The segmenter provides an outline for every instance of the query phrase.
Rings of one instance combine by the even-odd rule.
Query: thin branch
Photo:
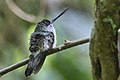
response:
[[[85,38],[87,39],[83,39],[71,41],[65,41],[65,43],[57,47],[52,49],[48,54],[48,55],[61,51],[75,46],[84,44],[88,42],[89,42],[89,38]],[[1,70],[0,71],[0,76],[4,76],[3,75],[14,70],[27,64],[29,60],[29,58],[26,59],[21,61],[17,63],[5,68]]]
[[[1,70],[0,71],[0,77],[7,73],[12,71],[18,68],[27,64],[29,60],[29,58],[26,59],[12,65],[5,68]]]

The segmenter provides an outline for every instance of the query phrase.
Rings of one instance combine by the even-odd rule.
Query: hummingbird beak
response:
[[[68,6],[67,8],[66,8],[55,18],[51,21],[51,23],[55,22],[58,18],[64,14],[69,8]]]

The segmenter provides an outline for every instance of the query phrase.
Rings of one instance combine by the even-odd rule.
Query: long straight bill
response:
[[[57,17],[52,20],[52,24],[54,22],[61,16],[70,8],[68,7],[64,9]]]

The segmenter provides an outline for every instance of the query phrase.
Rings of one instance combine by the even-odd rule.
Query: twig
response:
[[[69,44],[66,45],[64,44],[52,49],[48,54],[48,55],[61,51],[75,46],[84,44],[88,42],[89,42],[89,38],[85,38],[87,39],[73,40],[75,41],[69,41]],[[29,60],[29,58],[26,59],[21,61],[17,63],[7,67],[1,70],[0,71],[0,76],[4,76],[3,75],[14,70],[27,64]]]
[[[26,59],[12,65],[5,68],[1,70],[0,71],[0,77],[7,73],[12,71],[18,68],[27,64],[29,60],[29,58]]]

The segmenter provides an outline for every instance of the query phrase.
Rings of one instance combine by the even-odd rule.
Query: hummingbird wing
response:
[[[30,44],[30,48],[29,49],[31,53],[29,62],[27,68],[25,72],[26,77],[31,75],[33,72],[33,70],[35,74],[37,74],[41,68],[47,55],[47,54],[52,47],[53,46],[54,38],[54,34],[51,32],[48,33],[50,34],[46,33],[43,34],[38,32],[37,33],[35,32],[31,35]]]
[[[39,58],[38,63],[34,70],[34,74],[37,74],[41,68],[43,64],[48,52],[49,52],[53,45],[54,40],[54,36],[53,33],[50,32],[48,36],[45,37],[44,42],[44,48],[45,50],[40,53],[41,54],[37,56],[39,57],[38,60]]]

